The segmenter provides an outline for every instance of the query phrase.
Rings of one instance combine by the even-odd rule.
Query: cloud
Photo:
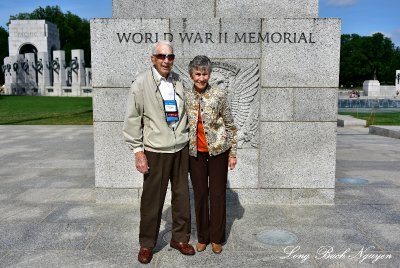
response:
[[[329,6],[333,6],[344,7],[351,6],[357,4],[358,0],[327,0],[326,4]]]

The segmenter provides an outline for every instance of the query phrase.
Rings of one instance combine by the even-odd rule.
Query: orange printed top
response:
[[[208,148],[204,130],[202,120],[201,113],[199,110],[198,114],[197,131],[197,150],[200,152],[208,152]]]

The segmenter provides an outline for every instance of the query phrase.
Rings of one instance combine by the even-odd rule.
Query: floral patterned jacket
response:
[[[198,93],[194,88],[185,90],[185,99],[187,110],[189,126],[189,154],[192,156],[197,156],[197,129],[199,106],[201,113],[201,117],[203,121],[203,126],[208,147],[209,154],[212,156],[218,155],[230,149],[230,157],[236,157],[237,145],[237,131],[228,101],[226,92],[218,88],[214,87],[208,86],[203,93]]]

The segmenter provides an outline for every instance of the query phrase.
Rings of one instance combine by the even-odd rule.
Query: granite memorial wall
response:
[[[338,85],[341,26],[340,19],[318,18],[318,0],[312,0],[253,0],[249,1],[205,0],[163,2],[154,0],[139,1],[113,0],[113,19],[91,19],[91,41],[92,53],[95,157],[95,177],[98,202],[140,202],[142,175],[136,171],[133,152],[129,150],[122,137],[122,129],[129,87],[137,74],[150,66],[151,44],[162,39],[173,42],[176,56],[173,69],[180,74],[184,83],[190,85],[187,67],[190,60],[197,55],[207,55],[213,62],[212,83],[227,90],[236,123],[239,129],[238,165],[235,170],[229,172],[228,188],[237,195],[241,203],[280,204],[332,204],[334,199],[336,151],[337,89]]]

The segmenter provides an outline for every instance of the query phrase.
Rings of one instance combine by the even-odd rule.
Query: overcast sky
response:
[[[386,36],[391,38],[396,45],[400,47],[400,0],[319,0],[319,17],[326,18],[342,18],[342,33],[356,33],[360,35],[370,35],[377,32],[381,32]],[[0,0],[0,9],[1,13],[0,20],[0,26],[6,28],[6,23],[11,15],[15,15],[24,12],[31,12],[35,9],[40,6],[44,7],[48,5],[59,5],[63,12],[69,11],[74,14],[87,19],[94,18],[107,18],[111,17],[112,11],[112,0]]]

